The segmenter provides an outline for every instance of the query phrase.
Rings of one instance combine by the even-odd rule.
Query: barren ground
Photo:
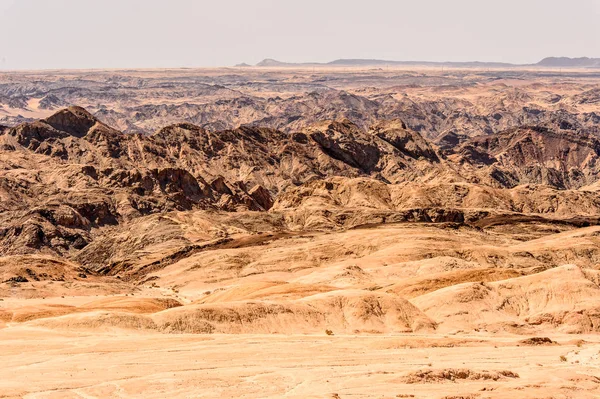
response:
[[[17,328],[0,331],[0,360],[3,365],[0,371],[1,397],[48,398],[166,398],[282,398],[399,398],[403,397],[426,398],[460,397],[471,398],[599,398],[600,344],[597,336],[550,336],[557,344],[546,346],[525,346],[519,343],[522,337],[508,335],[464,334],[444,336],[424,334],[357,335],[191,335],[135,334],[115,331],[110,333],[58,333],[42,329]],[[408,383],[404,378],[412,373],[430,371],[434,374],[454,369],[465,369],[476,373],[506,371],[518,374],[520,378],[453,380],[442,377],[434,381],[425,380]]]
[[[231,68],[219,70],[17,72],[0,75],[0,80],[0,154],[0,398],[425,398],[442,399],[505,398],[600,398],[600,94],[598,73],[593,71],[511,70],[310,69]]]

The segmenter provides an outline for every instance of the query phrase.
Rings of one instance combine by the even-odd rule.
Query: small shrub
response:
[[[326,329],[325,332],[328,336],[330,336],[334,335],[333,331],[329,329]]]

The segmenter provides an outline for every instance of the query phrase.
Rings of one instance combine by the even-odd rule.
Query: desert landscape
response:
[[[11,71],[0,76],[0,398],[463,398],[599,398],[600,391],[600,70],[546,59],[539,66],[345,63],[296,65],[267,60],[258,65],[226,68]]]

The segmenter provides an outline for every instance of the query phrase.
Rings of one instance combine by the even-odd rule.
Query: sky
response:
[[[144,68],[229,66],[244,62],[252,65],[267,57],[288,62],[326,62],[340,58],[435,61],[491,61],[521,63],[534,63],[547,56],[600,57],[600,0],[343,0],[40,0],[0,0],[0,69],[109,68]]]

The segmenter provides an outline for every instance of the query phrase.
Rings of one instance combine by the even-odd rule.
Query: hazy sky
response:
[[[473,60],[530,63],[551,55],[600,57],[600,0],[243,0],[0,0],[0,65],[1,69],[225,66],[243,62],[254,64],[266,57],[290,62],[327,61],[339,58],[373,58],[393,60],[465,61]]]

